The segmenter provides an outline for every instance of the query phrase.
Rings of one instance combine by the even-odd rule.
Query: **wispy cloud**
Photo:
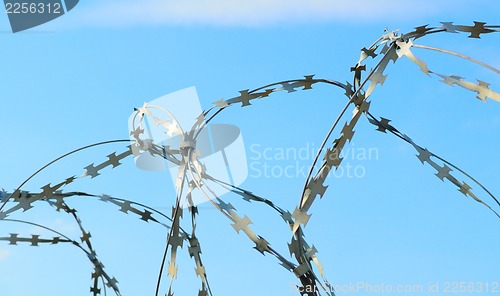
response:
[[[0,262],[1,262],[7,259],[7,258],[10,254],[11,253],[7,250],[2,248],[0,248]]]
[[[74,12],[72,18],[79,23],[83,22],[89,25],[104,25],[109,26],[175,24],[186,25],[197,24],[221,26],[262,26],[283,23],[326,22],[350,22],[379,20],[389,18],[416,18],[420,16],[436,14],[446,8],[450,8],[450,2],[454,5],[460,5],[461,1],[442,0],[438,1],[423,0],[418,2],[401,0],[385,0],[381,1],[365,0],[336,1],[332,0],[252,0],[155,0],[112,0],[94,2],[84,5]]]

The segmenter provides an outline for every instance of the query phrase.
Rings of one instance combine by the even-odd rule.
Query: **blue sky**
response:
[[[55,21],[22,33],[11,34],[6,15],[0,18],[3,58],[1,95],[4,139],[0,159],[0,186],[10,191],[47,162],[75,148],[101,141],[128,138],[128,119],[134,107],[180,89],[196,86],[202,107],[208,109],[215,100],[237,96],[239,91],[310,74],[343,82],[353,79],[348,69],[358,61],[360,48],[367,47],[388,29],[407,32],[420,25],[438,26],[442,20],[470,26],[474,20],[498,25],[498,1],[379,1],[377,5],[359,0],[332,4],[327,1],[313,1],[307,6],[298,1],[182,1],[87,1]],[[412,147],[391,135],[379,133],[364,118],[358,123],[350,151],[377,150],[369,159],[350,159],[344,164],[363,169],[360,177],[339,176],[326,181],[330,186],[325,197],[311,208],[312,217],[305,229],[308,242],[316,246],[327,277],[334,286],[364,283],[368,285],[418,285],[439,284],[441,295],[447,282],[472,282],[492,285],[500,280],[499,221],[489,210],[458,192],[454,186],[433,176],[435,170],[419,162]],[[438,77],[427,77],[405,57],[387,68],[388,79],[371,94],[371,113],[391,119],[394,126],[431,151],[451,161],[478,179],[495,195],[500,195],[497,151],[500,103],[478,101],[474,93],[440,83]],[[262,170],[264,163],[279,170],[289,166],[299,169],[310,164],[312,157],[276,159],[281,149],[316,150],[346,100],[341,90],[319,85],[312,90],[288,94],[276,93],[245,108],[235,106],[222,113],[215,122],[233,124],[240,127],[247,150],[247,164]],[[73,198],[67,202],[78,210],[85,226],[92,232],[94,246],[107,271],[118,279],[123,295],[153,295],[166,233],[162,227],[140,221],[137,216],[121,214],[114,206],[86,198]],[[258,254],[249,239],[235,233],[228,220],[206,204],[200,210],[198,234],[202,245],[203,258],[214,295],[296,295],[289,288],[298,281],[272,257]],[[0,262],[4,275],[0,280],[2,295],[89,295],[91,265],[81,252],[69,245],[30,247],[26,245],[10,246],[0,242]],[[140,171],[129,158],[119,168],[105,170],[99,178],[79,180],[66,189],[136,200],[169,213],[176,195],[168,173]],[[469,55],[500,69],[500,33],[485,35],[480,40],[467,38],[467,34],[440,34],[414,42],[448,49]],[[81,152],[47,169],[22,188],[36,192],[48,182],[57,183],[72,175],[82,175],[84,166],[105,161],[108,154],[125,150],[121,143]],[[239,201],[237,196],[225,195],[241,215],[246,214],[254,223],[251,229],[269,239],[272,246],[288,258],[289,229],[276,214],[263,206]],[[242,186],[293,212],[305,179],[299,175],[288,177],[249,177]],[[446,75],[455,74],[474,82],[476,78],[489,82],[493,90],[500,90],[499,75],[455,57],[413,49],[431,68]],[[80,235],[77,226],[65,215],[42,203],[33,209],[10,217],[45,224],[77,239]],[[196,295],[199,284],[185,246],[179,256],[179,278],[173,283],[177,295]],[[0,237],[16,232],[23,236],[39,233],[52,238],[46,231],[3,221],[0,225]],[[494,202],[474,185],[475,194],[493,206]],[[346,292],[339,295],[372,295],[364,289],[354,293]],[[272,160],[257,158],[267,148]],[[169,287],[166,279],[162,288],[164,294]]]

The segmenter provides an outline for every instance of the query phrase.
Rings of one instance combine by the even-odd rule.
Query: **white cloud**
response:
[[[450,8],[450,0],[433,1],[423,0],[419,2],[400,0],[354,0],[346,1],[324,0],[186,0],[110,0],[90,3],[72,11],[74,21],[79,23],[83,22],[88,25],[97,25],[116,26],[144,24],[154,25],[165,24],[179,24],[184,25],[197,24],[221,26],[262,26],[280,23],[325,22],[356,22],[361,19],[371,21],[379,19],[415,17],[434,14],[445,8]],[[461,1],[453,1],[454,5],[460,5]]]
[[[10,252],[6,249],[0,248],[0,262],[1,262],[7,259],[7,258],[10,254]]]

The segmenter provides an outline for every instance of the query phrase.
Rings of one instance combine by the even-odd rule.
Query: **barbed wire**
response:
[[[183,246],[184,242],[188,245],[187,252],[194,262],[196,275],[200,281],[199,295],[213,295],[205,266],[202,261],[201,245],[196,234],[198,209],[192,200],[192,194],[197,191],[216,209],[230,221],[231,225],[237,233],[243,232],[247,238],[255,244],[254,249],[263,254],[269,254],[277,259],[278,263],[296,276],[300,283],[298,290],[302,296],[336,295],[323,272],[323,265],[317,256],[318,250],[305,240],[305,228],[312,216],[310,210],[318,199],[323,198],[328,188],[326,181],[331,172],[337,170],[343,161],[342,152],[354,136],[356,126],[363,116],[381,132],[392,134],[414,148],[421,163],[426,163],[436,170],[435,175],[442,181],[446,180],[455,185],[459,192],[488,208],[498,217],[500,202],[485,186],[459,167],[419,145],[393,125],[389,119],[373,115],[370,111],[371,102],[369,98],[378,85],[383,85],[388,76],[385,70],[404,56],[418,66],[425,75],[438,77],[447,85],[460,87],[476,94],[476,98],[484,102],[488,99],[500,102],[500,94],[489,88],[490,84],[481,80],[476,83],[468,81],[462,76],[441,74],[430,69],[426,62],[416,56],[412,49],[429,50],[458,57],[477,64],[500,75],[500,70],[474,58],[450,50],[414,43],[425,36],[440,33],[467,33],[469,38],[479,38],[483,35],[500,31],[500,26],[477,22],[469,26],[444,22],[435,27],[421,26],[408,33],[399,35],[396,31],[387,31],[370,46],[362,48],[359,61],[349,70],[354,73],[352,83],[316,78],[312,75],[307,75],[303,78],[272,83],[252,90],[248,89],[240,91],[239,95],[227,100],[221,99],[215,102],[213,106],[200,114],[190,130],[185,130],[170,111],[160,106],[145,104],[136,110],[132,123],[131,140],[115,140],[97,143],[74,150],[48,163],[24,181],[12,192],[1,191],[0,196],[0,221],[33,225],[59,235],[52,238],[44,238],[36,234],[25,236],[15,233],[0,237],[0,241],[14,245],[25,243],[35,246],[42,244],[71,244],[84,252],[93,266],[91,293],[97,296],[110,287],[116,295],[121,295],[117,280],[106,272],[91,243],[91,233],[85,229],[76,209],[68,206],[67,198],[91,198],[119,207],[119,211],[132,214],[144,222],[152,222],[166,228],[168,233],[156,289],[156,296],[160,294],[163,273],[169,253],[170,258],[166,268],[170,280],[167,295],[173,295],[173,283],[178,271],[176,263],[178,248]],[[304,183],[299,202],[293,211],[287,210],[275,203],[272,198],[259,196],[248,190],[218,179],[208,174],[196,146],[200,134],[214,118],[230,107],[237,105],[247,107],[278,92],[290,93],[308,90],[319,84],[337,87],[343,91],[348,100],[326,135],[316,154]],[[151,207],[135,201],[104,195],[96,195],[82,191],[63,192],[66,186],[86,177],[97,178],[105,169],[118,167],[124,159],[144,153],[158,156],[179,167],[175,187],[177,193],[171,216]],[[291,241],[287,245],[290,255],[295,261],[289,260],[272,247],[268,240],[251,229],[252,220],[245,214],[241,216],[233,205],[222,200],[214,189],[216,185],[239,196],[245,201],[264,205],[279,215],[291,230]],[[107,160],[97,164],[93,163],[84,168],[85,172],[78,177],[74,175],[55,185],[48,184],[42,187],[40,193],[20,190],[26,183],[49,166],[78,152],[98,146],[125,142],[129,144],[125,150],[107,155]],[[75,221],[81,233],[80,242],[46,226],[27,221],[9,218],[15,213],[28,211],[41,201],[46,202],[58,211],[63,210]],[[181,137],[182,141],[178,148],[161,146],[144,136],[146,118],[165,129],[167,135]],[[459,180],[454,171],[478,186],[496,203],[494,207],[483,201],[467,182]],[[191,233],[183,229],[181,224],[184,211],[180,204],[183,198],[187,200],[190,217]],[[365,77],[366,62],[379,59]],[[353,108],[351,117],[339,128],[349,108]],[[334,131],[338,131],[338,137],[331,141]],[[166,117],[156,117],[157,111],[162,112]]]

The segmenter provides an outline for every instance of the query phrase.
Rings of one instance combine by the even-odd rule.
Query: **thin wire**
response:
[[[189,171],[193,180],[198,188],[203,194],[216,208],[233,222],[235,222],[234,218],[223,211],[222,210],[219,205],[216,204],[213,200],[209,198],[207,193],[203,190],[201,185],[198,181],[194,176],[191,166],[189,166]],[[202,177],[202,173],[198,169],[196,166],[193,166],[201,181],[207,189],[214,197],[214,198],[218,198],[217,194],[205,183]],[[280,260],[283,264],[285,260],[288,264],[292,263],[287,260],[280,254],[268,245],[270,251],[269,253],[275,256],[279,260]],[[312,269],[313,268],[309,265],[311,274],[313,278],[326,293],[330,295]],[[308,263],[307,259],[304,261]],[[188,154],[192,157],[191,153]]]
[[[442,161],[448,165],[455,169],[467,177],[483,189],[488,195],[494,199],[496,203],[500,206],[500,201],[483,185],[473,177],[469,174],[457,166],[445,159],[429,151],[432,156]],[[399,134],[398,133],[402,133],[400,131],[396,129],[397,133],[391,130],[389,128],[388,131],[397,137],[411,145],[415,145],[421,149],[425,149],[424,148],[409,140]],[[496,216],[500,218],[500,215],[493,209],[489,206],[490,205],[485,204]],[[374,116],[369,112],[366,114],[374,120],[380,123],[380,121]]]
[[[78,243],[67,236],[53,229],[43,225],[32,222],[21,220],[7,218],[0,220],[1,221],[14,222],[19,223],[26,224],[42,228],[51,232],[55,233],[60,236],[70,241],[74,244],[78,246],[80,245]]]
[[[487,64],[483,62],[468,56],[455,52],[439,48],[432,47],[423,45],[413,44],[413,47],[430,50],[436,51],[456,56],[470,61],[480,65],[498,74],[500,74],[500,70]]]
[[[172,226],[167,237],[166,244],[159,273],[158,278],[156,289],[155,296],[158,296],[161,283],[161,280],[168,250],[170,241],[170,239],[173,235],[173,232],[175,228],[175,224],[177,223],[179,218],[178,215],[178,211],[180,207],[180,202],[184,185],[185,177],[186,177],[185,172],[186,168],[184,168],[181,185],[177,198],[176,205],[173,214],[174,218],[173,216]]]
[[[106,141],[93,144],[82,147],[69,152],[53,160],[45,165],[39,169],[34,173],[18,186],[16,190],[13,191],[0,207],[0,212],[1,212],[7,203],[8,200],[12,197],[15,192],[19,191],[22,186],[23,186],[30,180],[39,173],[51,165],[60,160],[70,155],[83,150],[94,147],[107,144],[123,142],[131,142],[131,140],[109,140],[111,141]]]
[[[370,72],[365,79],[358,89],[353,93],[350,99],[344,107],[327,134],[322,143],[318,151],[310,168],[303,188],[299,205],[299,209],[301,208],[304,200],[305,192],[307,188],[307,185],[311,177],[315,166],[318,160],[321,155],[323,149],[331,135],[336,126],[347,110],[349,106],[354,100],[360,91],[382,62],[387,55],[385,55]],[[389,50],[393,48],[395,44],[392,44]]]
[[[126,199],[118,198],[110,196],[108,197],[112,200],[114,200],[124,202],[128,202],[133,205],[137,205],[158,214],[171,222],[172,222],[172,218],[166,215],[160,211],[154,208],[141,203]],[[83,192],[66,192],[68,193],[60,194],[65,197],[76,196],[84,196],[96,198],[101,199],[101,196],[93,194],[91,194]],[[189,238],[189,234],[181,227],[178,228]],[[170,228],[162,223],[159,224],[162,225],[168,228]]]
[[[282,84],[288,83],[295,82],[305,81],[305,79],[296,79],[292,80],[287,80],[269,84],[260,87],[249,91],[249,94],[262,90],[266,88],[276,86]],[[199,129],[197,133],[194,138],[195,140],[201,132],[202,129],[223,110],[230,106],[229,104],[228,106],[220,107],[210,118],[206,120],[202,126]],[[316,83],[323,83],[332,84],[337,86],[341,88],[345,88],[345,85],[339,82],[325,79],[314,79],[312,80]],[[207,115],[209,111],[213,110],[216,107],[213,107],[209,109],[209,110],[202,113],[204,116]],[[196,125],[196,123],[193,127],[193,129]]]

